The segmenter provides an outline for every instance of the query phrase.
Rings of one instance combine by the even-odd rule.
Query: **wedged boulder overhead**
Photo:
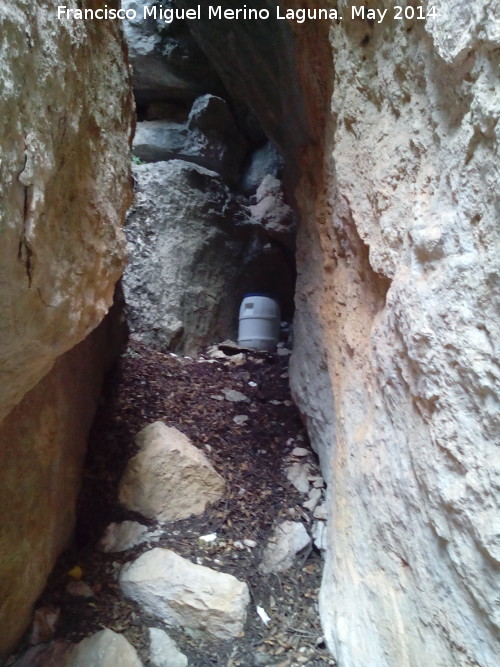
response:
[[[180,159],[195,163],[220,175],[226,183],[234,185],[239,179],[241,166],[247,150],[247,143],[237,126],[233,115],[226,101],[216,96],[207,94],[196,99],[193,104],[186,123],[180,123],[165,119],[137,122],[133,145],[133,154],[145,163],[158,162],[173,159]]]
[[[149,9],[159,4],[153,0],[122,0],[123,9],[133,9],[137,12],[136,19],[124,21],[124,27],[133,74],[134,91],[139,105],[145,105],[157,100],[176,100],[180,102],[191,102],[200,95],[209,92],[221,92],[222,86],[215,71],[196,43],[182,20],[175,20],[169,24],[150,13],[145,20],[143,12],[144,6]],[[163,0],[161,5],[165,10],[175,7],[173,0]]]

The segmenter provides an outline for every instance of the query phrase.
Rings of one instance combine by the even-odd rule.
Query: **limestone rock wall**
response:
[[[123,216],[130,200],[129,145],[133,108],[120,28],[110,21],[57,21],[55,4],[46,0],[0,0],[0,497],[1,514],[0,561],[0,657],[14,645],[29,620],[30,608],[41,590],[60,550],[67,544],[73,525],[75,501],[88,431],[95,408],[105,365],[103,348],[112,348],[106,325],[86,339],[99,324],[112,304],[114,287],[124,265]],[[68,0],[66,7],[95,6],[95,2]]]
[[[300,240],[296,343],[292,372],[293,391],[313,433],[329,483],[330,503],[329,542],[320,605],[330,647],[343,667],[367,665],[493,665],[498,663],[499,469],[499,321],[498,317],[499,275],[498,203],[494,186],[499,183],[498,67],[499,25],[490,3],[436,2],[437,16],[424,22],[390,20],[381,26],[357,19],[333,27],[330,36],[335,68],[332,103],[332,135],[327,141],[326,159],[332,158],[329,176],[311,214],[306,214]],[[318,341],[313,350],[310,344],[313,331]]]
[[[129,200],[127,135],[131,124],[131,97],[119,28],[110,21],[57,21],[55,4],[47,0],[10,2],[0,1],[0,83],[2,90],[0,122],[1,159],[0,198],[1,231],[0,260],[0,420],[49,371],[56,358],[80,341],[102,320],[112,302],[114,284],[121,274],[124,262],[124,240],[121,224]],[[65,6],[76,7],[79,3],[72,1]]]
[[[0,543],[0,660],[15,644],[31,620],[32,605],[42,590],[58,556],[67,545],[74,526],[76,503],[89,432],[98,403],[103,376],[115,357],[123,336],[119,309],[115,308],[86,339],[58,359],[49,373],[29,392],[0,425],[0,505],[2,509]]]

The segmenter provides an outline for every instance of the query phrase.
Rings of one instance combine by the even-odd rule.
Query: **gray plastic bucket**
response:
[[[247,347],[253,349],[267,351],[275,351],[279,337],[280,325],[280,309],[277,301],[273,298],[267,295],[261,294],[250,294],[245,296],[241,304],[239,314],[239,323],[238,344],[243,347]]]

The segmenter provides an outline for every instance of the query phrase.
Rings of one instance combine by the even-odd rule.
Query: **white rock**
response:
[[[175,428],[166,426],[161,422],[154,422],[139,433],[136,440],[140,447],[139,453],[130,460],[120,484],[119,500],[128,508],[138,512],[149,518],[155,518],[162,521],[173,521],[203,513],[207,504],[217,502],[224,492],[224,480],[213,468],[204,454],[192,444],[186,436]]]
[[[67,667],[142,667],[142,663],[132,645],[121,635],[116,633],[109,629],[105,629],[81,641],[71,652],[68,659]]]
[[[243,544],[247,547],[251,549],[256,547],[257,546],[257,542],[255,540],[249,539],[244,539],[243,542]]]
[[[309,492],[310,485],[308,479],[308,466],[297,462],[296,462],[286,468],[285,471],[286,476],[290,483],[300,492],[305,494]]]
[[[138,603],[145,611],[170,626],[188,629],[196,635],[220,639],[230,639],[238,636],[243,629],[246,620],[247,606],[250,598],[247,584],[238,580],[232,575],[215,571],[205,566],[196,565],[167,549],[156,548],[143,554],[135,561],[124,566],[120,575],[120,585],[124,595]]]
[[[291,451],[291,456],[299,458],[308,456],[311,452],[308,449],[300,447],[296,447]]]
[[[326,523],[323,521],[316,521],[313,526],[312,533],[314,544],[317,548],[323,551],[327,549],[328,545],[327,538],[327,532]]]
[[[314,488],[310,490],[308,500],[303,503],[303,507],[309,511],[313,511],[317,505],[321,498],[322,494],[322,490],[318,488]]]
[[[314,510],[313,514],[314,518],[318,519],[319,520],[326,521],[328,517],[327,508],[325,503],[322,504],[317,506]]]
[[[156,628],[149,628],[150,644],[150,661],[151,667],[187,667],[188,663],[188,659],[180,650],[176,642],[163,630]]]
[[[249,398],[242,393],[236,390],[230,389],[223,389],[222,392],[226,400],[232,402],[248,402]]]
[[[246,361],[246,355],[243,353],[233,355],[229,356],[229,362],[232,364],[239,366],[243,365]]]
[[[108,525],[103,536],[98,544],[98,549],[106,553],[113,552],[120,552],[131,548],[145,541],[148,537],[148,527],[133,521],[125,521],[120,523],[112,523]]]
[[[248,421],[249,417],[246,415],[236,415],[233,419],[234,423],[235,423],[238,425],[242,425],[246,423]]]
[[[286,521],[276,527],[265,548],[259,570],[265,573],[279,573],[287,570],[292,566],[297,555],[311,543],[311,539],[304,525],[300,522]]]

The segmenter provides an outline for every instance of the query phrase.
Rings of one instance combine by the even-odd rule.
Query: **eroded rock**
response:
[[[171,626],[188,630],[196,635],[225,640],[237,637],[243,629],[246,618],[249,595],[247,584],[238,580],[231,575],[215,571],[203,566],[196,565],[167,549],[157,548],[142,555],[134,562],[124,566],[120,575],[120,586],[125,596],[135,601],[146,611]]]
[[[168,427],[161,422],[155,422],[142,430],[136,437],[136,441],[140,448],[139,453],[130,459],[120,484],[119,499],[128,509],[136,511],[149,518],[153,518],[163,521],[174,521],[203,513],[207,505],[217,502],[223,495],[225,483],[223,479],[214,469],[204,454],[190,443],[190,439],[174,427]]]

